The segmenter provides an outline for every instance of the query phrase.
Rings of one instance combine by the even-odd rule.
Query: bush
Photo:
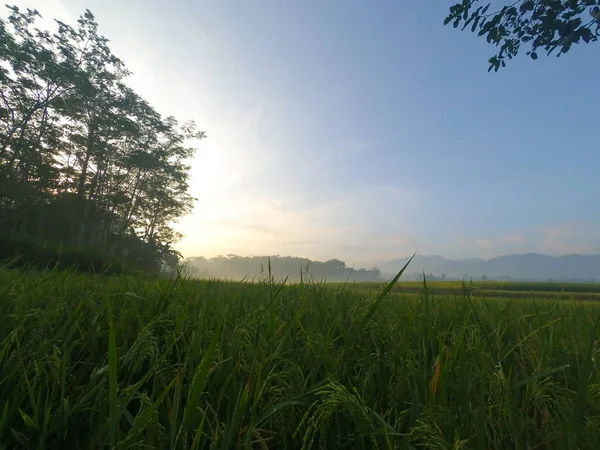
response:
[[[11,267],[31,267],[39,269],[51,269],[55,268],[61,270],[71,269],[82,272],[91,273],[123,273],[135,271],[135,267],[101,249],[90,247],[66,247],[37,242],[31,239],[0,237],[0,261]]]

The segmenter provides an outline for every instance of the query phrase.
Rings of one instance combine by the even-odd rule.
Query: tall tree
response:
[[[508,2],[501,6],[497,2],[481,3],[477,0],[464,0],[460,3],[454,4],[444,22],[445,25],[452,24],[456,29],[462,22],[462,31],[470,26],[470,30],[486,37],[487,42],[499,47],[499,51],[487,61],[490,65],[488,71],[498,71],[500,67],[505,67],[507,59],[511,59],[517,55],[522,46],[529,49],[525,52],[534,60],[538,58],[538,50],[543,49],[549,55],[555,52],[557,56],[568,52],[573,44],[597,42],[600,36],[600,0],[517,0]]]
[[[191,211],[194,199],[188,194],[189,160],[196,150],[188,144],[206,137],[192,121],[181,125],[172,117],[164,118],[147,102],[126,85],[127,71],[124,63],[111,52],[107,39],[98,34],[98,26],[91,12],[87,10],[73,27],[58,20],[56,33],[40,30],[34,26],[40,14],[35,10],[22,11],[14,6],[9,8],[8,21],[0,19],[0,234],[37,240],[41,244],[61,244],[103,248],[155,271],[164,264],[172,265],[177,255],[171,245],[181,237],[171,226],[182,215]]]

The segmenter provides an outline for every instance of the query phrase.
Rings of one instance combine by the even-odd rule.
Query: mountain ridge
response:
[[[406,273],[423,272],[439,277],[461,278],[465,277],[478,278],[501,278],[546,280],[550,279],[563,280],[567,279],[600,280],[600,255],[570,254],[554,256],[537,253],[516,254],[502,255],[488,259],[479,258],[463,259],[451,259],[436,255],[416,255],[407,268]],[[397,273],[411,257],[404,257],[391,260],[378,262],[376,265],[383,274]]]

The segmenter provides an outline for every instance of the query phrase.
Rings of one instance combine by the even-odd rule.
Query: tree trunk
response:
[[[87,171],[93,148],[93,140],[94,136],[93,129],[93,124],[90,122],[88,126],[88,132],[86,153],[83,164],[81,169],[81,173],[79,179],[77,191],[77,195],[83,198],[85,195],[85,183],[87,176]]]

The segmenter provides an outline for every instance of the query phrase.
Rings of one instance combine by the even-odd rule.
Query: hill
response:
[[[600,280],[600,255],[583,255],[575,254],[556,257],[535,253],[501,256],[490,259],[450,259],[439,256],[416,256],[411,263],[407,272],[432,274],[438,277],[457,278],[468,277],[477,278],[531,280],[560,280],[587,281]],[[377,267],[385,274],[397,273],[408,261],[409,257],[377,263]]]

